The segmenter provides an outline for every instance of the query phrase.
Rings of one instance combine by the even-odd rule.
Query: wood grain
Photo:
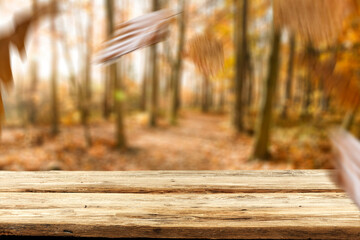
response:
[[[81,171],[68,172],[64,171],[34,172],[19,172],[3,171],[0,175],[0,192],[75,192],[124,193],[236,193],[247,193],[298,192],[343,192],[335,184],[330,181],[329,176],[332,172],[320,170],[286,170],[282,171],[142,171],[120,172],[92,171],[93,172]]]
[[[97,237],[122,238],[172,238],[227,239],[360,239],[360,212],[354,203],[329,180],[329,171],[194,171],[96,172],[0,172],[0,235],[48,236]]]

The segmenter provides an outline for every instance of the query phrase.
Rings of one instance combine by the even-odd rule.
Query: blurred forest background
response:
[[[298,29],[274,23],[286,20],[286,14],[294,16],[295,9],[278,4],[282,14],[274,14],[277,1],[263,0],[58,0],[59,15],[45,18],[33,25],[26,42],[27,57],[23,61],[14,47],[10,48],[14,85],[11,90],[3,91],[5,114],[0,147],[0,169],[5,170],[210,170],[233,169],[300,169],[332,167],[332,153],[327,134],[329,129],[340,125],[360,137],[360,130],[356,113],[358,102],[357,87],[360,35],[359,19],[344,10],[346,1],[328,1],[326,10],[314,3],[314,9],[322,8],[323,14],[333,13],[334,22],[329,30],[318,22],[324,20],[310,15],[303,21],[319,27],[307,39]],[[92,59],[104,41],[110,37],[118,24],[149,12],[168,8],[180,12],[171,24],[169,34],[166,40],[123,56],[111,64],[95,64]],[[26,9],[30,11],[46,0],[0,0],[0,29],[11,29],[12,17],[17,11]],[[340,7],[336,3],[343,2]]]

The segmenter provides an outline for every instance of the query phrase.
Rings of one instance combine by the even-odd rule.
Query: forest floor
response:
[[[325,135],[313,125],[274,127],[271,147],[272,159],[268,161],[249,161],[254,137],[246,134],[236,134],[231,130],[229,116],[211,114],[207,115],[193,112],[183,113],[177,126],[170,126],[162,120],[157,128],[149,128],[146,124],[146,119],[144,115],[137,114],[127,118],[126,125],[126,132],[129,149],[121,151],[115,149],[114,135],[115,131],[114,124],[103,122],[90,125],[93,142],[92,147],[86,147],[82,126],[61,126],[61,133],[56,137],[49,136],[47,128],[25,128],[8,127],[3,130],[0,148],[0,169],[7,170],[224,170],[247,169],[296,169],[331,168],[331,147]]]

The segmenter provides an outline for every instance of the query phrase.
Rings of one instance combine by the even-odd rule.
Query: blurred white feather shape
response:
[[[357,205],[360,209],[360,142],[354,137],[349,133],[341,129],[331,131],[330,138],[336,152],[335,163],[336,172],[335,179],[336,183],[344,190],[346,191],[351,198]]]

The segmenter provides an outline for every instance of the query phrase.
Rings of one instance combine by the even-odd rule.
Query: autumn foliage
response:
[[[15,83],[13,91],[1,92],[5,109],[0,106],[1,118],[6,117],[0,151],[0,168],[8,170],[84,170],[218,169],[331,168],[333,156],[328,130],[341,125],[356,136],[360,137],[357,113],[360,102],[360,14],[358,0],[207,0],[201,1],[175,0],[163,1],[159,0],[45,1],[31,0],[32,11],[25,11],[29,6],[18,0],[0,2],[0,9],[11,15],[11,25],[0,38],[0,79],[2,88],[8,89]],[[28,56],[20,61],[18,55],[24,56]]]

